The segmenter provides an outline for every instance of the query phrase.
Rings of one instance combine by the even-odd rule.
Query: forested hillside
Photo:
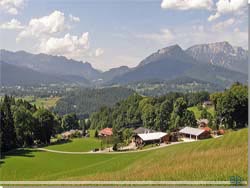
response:
[[[134,93],[134,91],[130,89],[123,88],[117,87],[109,87],[111,88],[95,89],[79,89],[65,93],[67,94],[59,100],[53,110],[55,112],[61,115],[67,114],[70,113],[75,113],[79,116],[84,117],[88,117],[91,113],[99,110],[102,106],[106,106],[110,107],[116,103],[117,102],[126,98],[130,95]]]

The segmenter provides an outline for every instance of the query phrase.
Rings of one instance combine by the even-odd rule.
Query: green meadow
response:
[[[185,180],[222,180],[227,181],[232,176],[240,176],[246,181],[248,171],[247,167],[248,135],[248,129],[243,129],[238,131],[233,131],[220,138],[204,140],[198,142],[186,143],[170,146],[149,151],[113,154],[109,153],[105,154],[65,154],[53,153],[31,149],[25,149],[13,151],[8,153],[1,162],[0,180],[5,180],[95,180]],[[70,151],[83,151],[87,144],[82,147],[80,139],[63,145],[56,145],[47,147],[51,149],[58,149]]]
[[[99,140],[95,138],[76,138],[71,140],[67,143],[55,145],[51,145],[47,147],[44,147],[47,149],[59,151],[79,152],[88,152],[96,148],[100,148],[101,146],[101,140]]]
[[[200,119],[201,115],[201,110],[199,110],[197,106],[192,106],[194,107],[189,107],[188,110],[193,111],[196,119]],[[208,107],[207,110],[210,114],[211,113],[214,117],[215,112],[214,107]]]

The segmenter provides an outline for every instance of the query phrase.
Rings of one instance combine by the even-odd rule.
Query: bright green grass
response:
[[[196,119],[200,119],[201,115],[201,111],[195,106],[191,107],[189,107],[188,110],[193,111]],[[213,117],[215,113],[214,108],[215,107],[209,107],[208,106],[207,111],[213,115]]]
[[[76,138],[71,140],[67,143],[64,144],[52,145],[44,148],[48,149],[60,151],[78,152],[87,152],[92,150],[96,148],[100,148],[101,146],[101,141],[97,139],[93,138]]]
[[[247,143],[248,137],[247,133],[248,129],[244,129],[236,132],[231,132],[220,138],[214,139],[210,139],[197,142],[179,144],[159,149],[134,153],[114,154],[88,154],[80,155],[60,154],[31,150],[28,149],[14,152],[6,156],[1,165],[1,170],[0,179],[3,180],[205,180],[223,180],[228,181],[230,176],[238,175],[247,180]]]

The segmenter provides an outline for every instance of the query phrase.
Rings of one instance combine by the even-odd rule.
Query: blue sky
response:
[[[103,70],[107,70],[111,68],[126,65],[131,67],[135,66],[144,58],[159,49],[174,44],[178,44],[184,49],[194,44],[207,43],[222,41],[229,41],[231,44],[247,48],[247,0],[133,0],[33,0],[0,0],[0,35],[1,39],[0,48],[6,49],[14,51],[23,50],[34,53],[46,53],[54,55],[63,55],[69,58],[90,62],[94,67]]]

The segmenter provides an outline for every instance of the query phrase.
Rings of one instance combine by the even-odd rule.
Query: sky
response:
[[[228,41],[235,46],[240,46],[247,49],[248,41],[248,25],[247,0],[0,0],[0,48],[12,51],[24,50],[31,53],[44,53],[54,55],[61,55],[71,59],[79,60],[84,62],[88,61],[93,67],[103,71],[124,65],[131,67],[138,65],[140,61],[159,49],[172,45],[177,44],[184,49],[196,44],[209,43],[224,41]]]

